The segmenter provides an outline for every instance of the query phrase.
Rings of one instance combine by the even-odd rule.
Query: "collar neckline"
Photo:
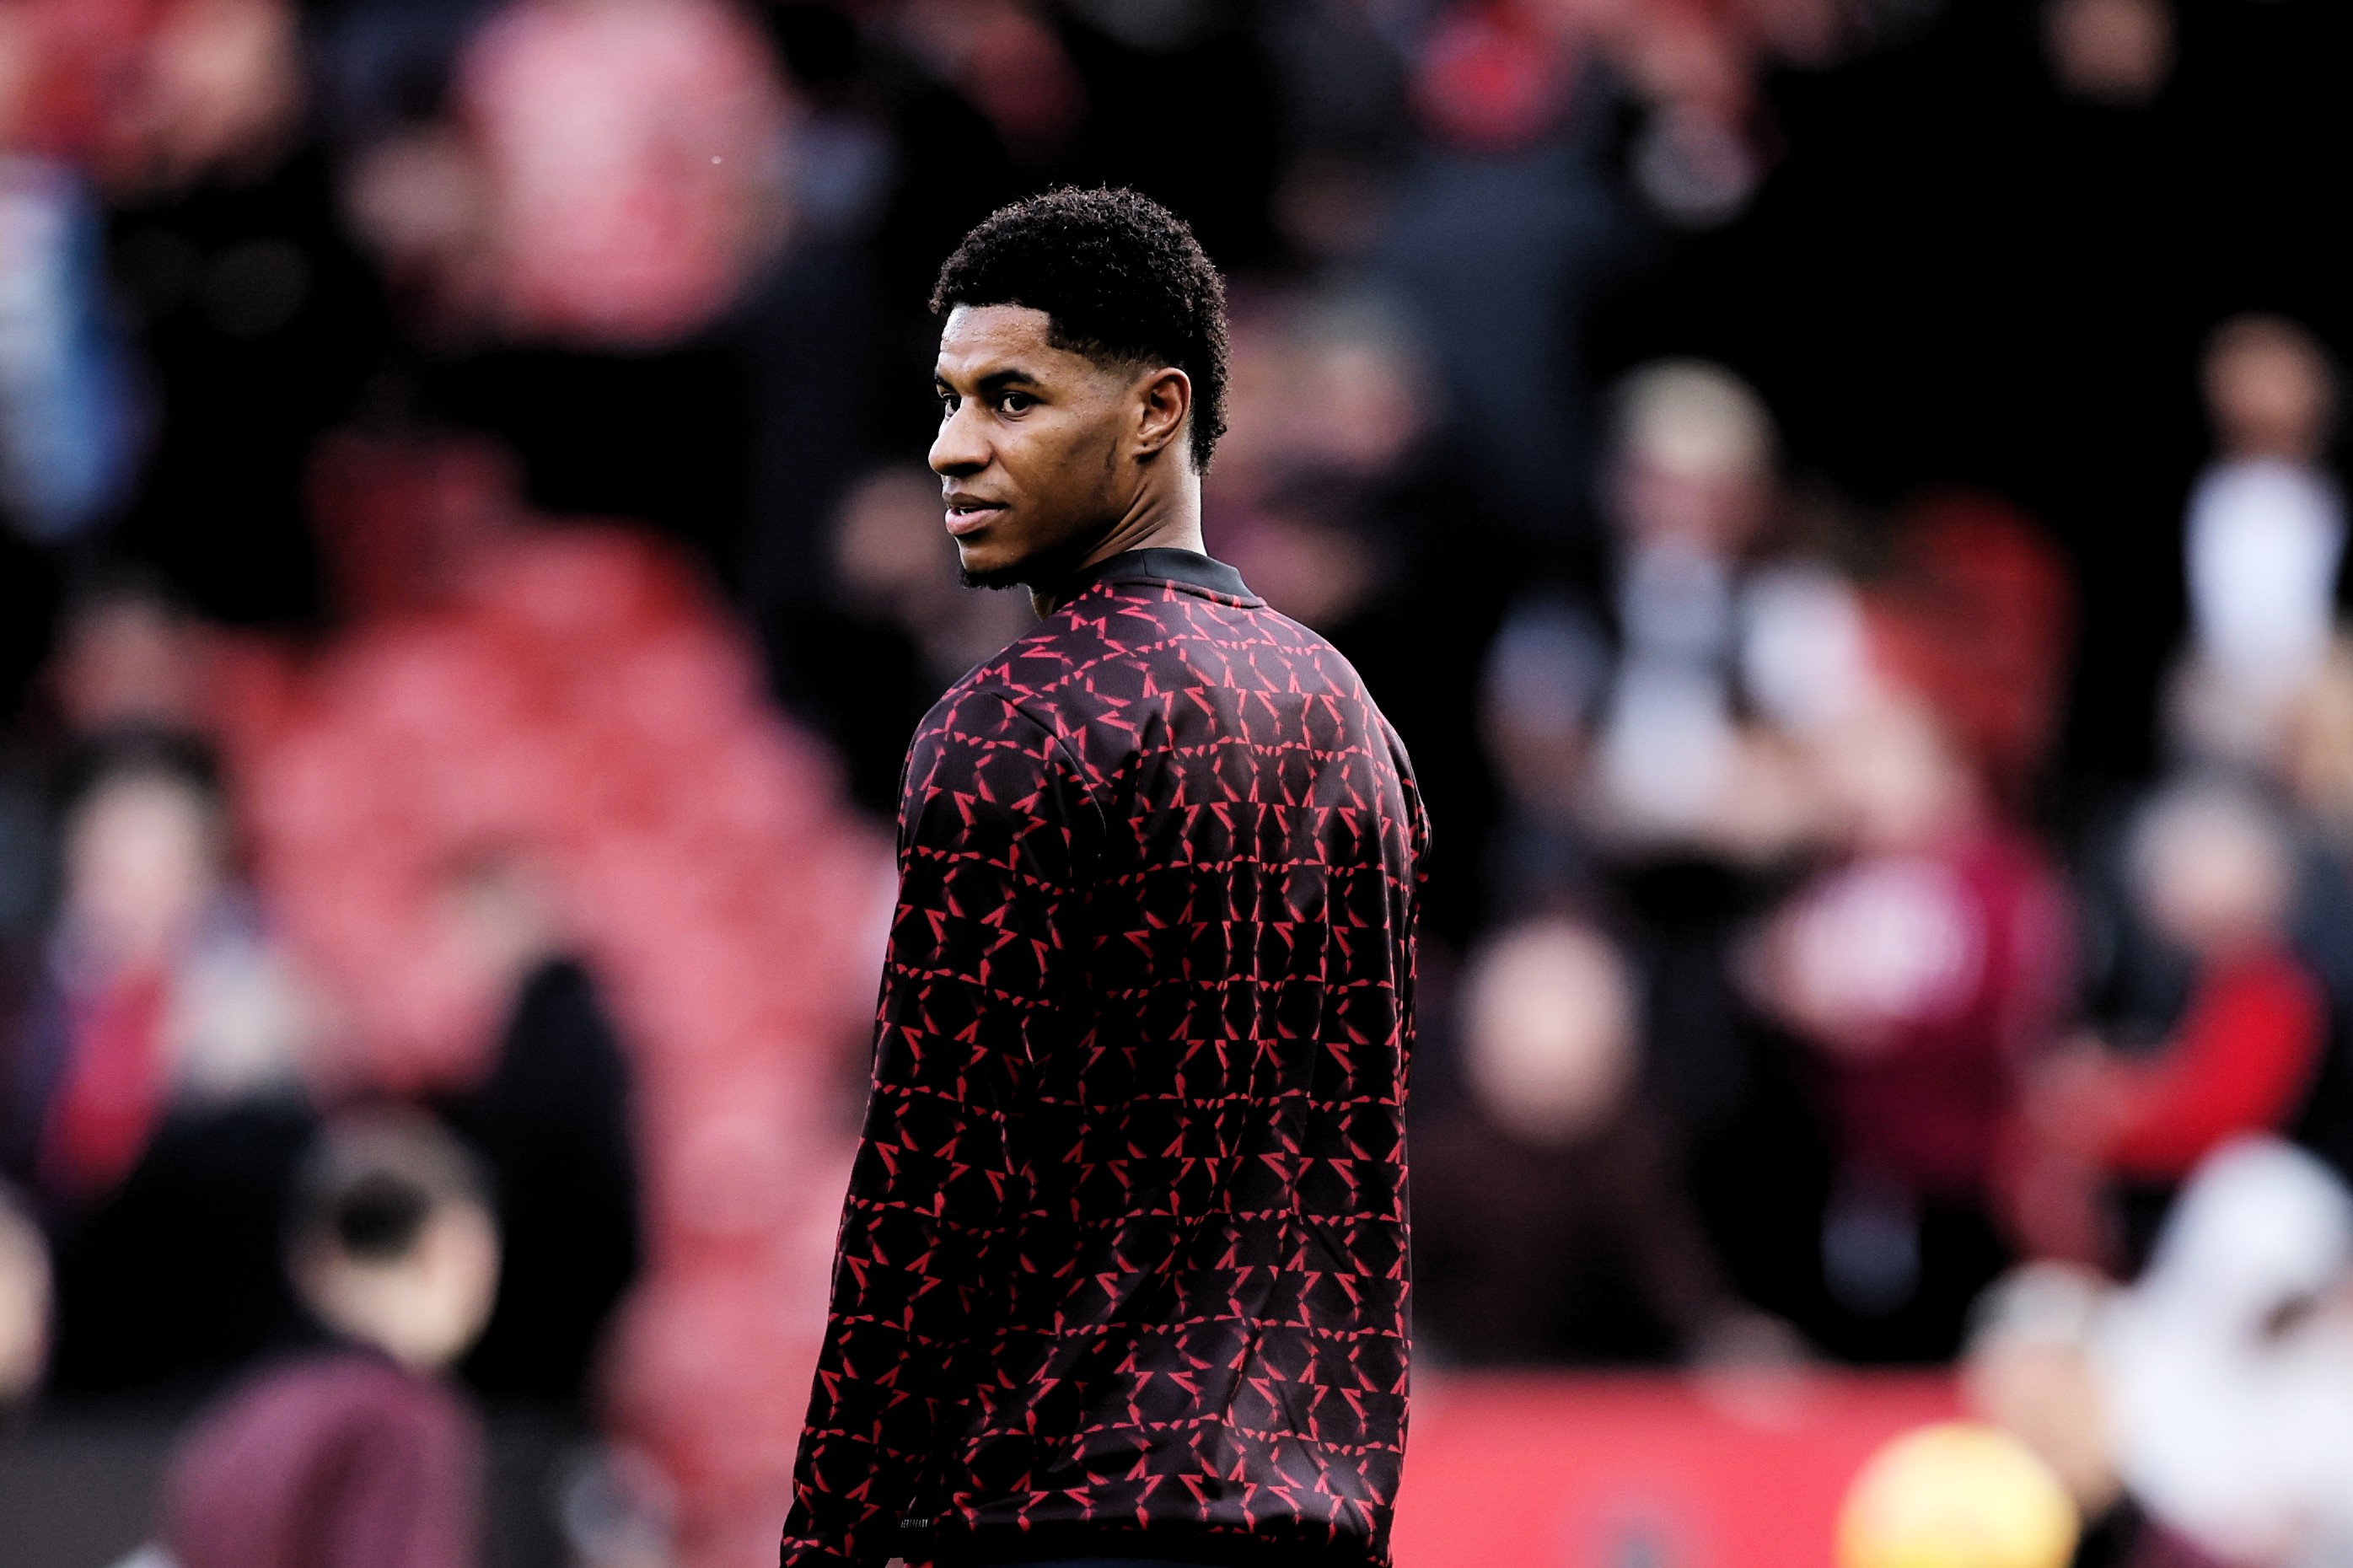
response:
[[[1173,547],[1147,547],[1125,552],[1074,574],[1063,589],[1060,601],[1066,604],[1097,583],[1171,583],[1254,604],[1259,602],[1233,566],[1199,552]]]

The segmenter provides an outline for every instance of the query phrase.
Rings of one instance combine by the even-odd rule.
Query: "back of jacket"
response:
[[[785,1564],[1149,1550],[1222,1562],[1384,1563],[1405,1430],[1408,1343],[1403,1104],[1411,1037],[1414,918],[1427,827],[1404,752],[1348,665],[1325,642],[1252,598],[1230,569],[1189,552],[1145,550],[1109,562],[1036,632],[952,689],[926,719],[911,751],[901,807],[901,894],[883,983],[871,1107],[844,1218],[833,1305],[782,1552]]]

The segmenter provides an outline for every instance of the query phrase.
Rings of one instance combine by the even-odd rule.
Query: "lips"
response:
[[[945,527],[951,535],[960,537],[969,534],[985,526],[996,513],[1004,510],[1004,504],[972,496],[956,494],[944,497]]]

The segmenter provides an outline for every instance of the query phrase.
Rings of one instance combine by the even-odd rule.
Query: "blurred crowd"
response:
[[[1759,1369],[1964,1360],[1971,1404],[2042,1455],[2089,1521],[2079,1562],[2319,1563],[2353,1531],[2353,634],[2344,628],[2343,373],[2353,256],[2324,215],[2353,157],[2343,19],[2321,0],[104,0],[0,1],[0,1409],[131,1399],[196,1412],[152,1528],[184,1567],[344,1558],[259,1541],[340,1486],[352,1519],[408,1521],[418,1563],[462,1560],[483,1411],[539,1410],[583,1439],[552,1492],[576,1563],[736,1566],[771,1554],[814,1352],[891,888],[890,823],[906,737],[944,688],[1027,624],[1023,597],[959,588],[927,470],[930,276],[965,228],[1007,198],[1063,182],[1133,184],[1183,213],[1230,278],[1232,426],[1205,489],[1210,549],[1355,661],[1412,751],[1435,822],[1413,1117],[1418,1338],[1426,1367],[1569,1363]]]

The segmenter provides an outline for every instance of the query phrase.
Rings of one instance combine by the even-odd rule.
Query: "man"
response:
[[[1003,209],[976,228],[944,267],[932,303],[947,315],[934,378],[944,415],[931,457],[968,582],[1027,586],[1043,624],[954,687],[924,720],[909,752],[900,812],[901,897],[885,967],[870,1111],[843,1221],[833,1303],[782,1548],[785,1568],[908,1562],[1384,1564],[1404,1435],[1408,1345],[1403,1097],[1412,1030],[1413,926],[1427,830],[1404,751],[1345,661],[1201,552],[1199,481],[1223,426],[1226,344],[1221,282],[1182,223],[1134,193],[1062,191]]]

